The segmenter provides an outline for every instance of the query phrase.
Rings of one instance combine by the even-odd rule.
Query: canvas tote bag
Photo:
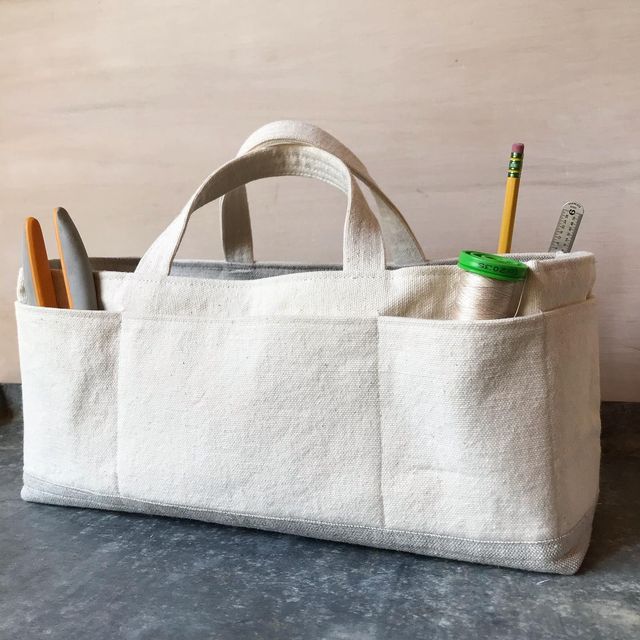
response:
[[[326,149],[325,141],[287,139],[262,132],[251,148],[207,178],[182,211],[140,259],[92,259],[101,311],[83,311],[27,306],[20,273],[16,306],[24,398],[25,446],[23,498],[29,501],[176,516],[539,571],[575,573],[587,549],[598,488],[599,448],[599,395],[596,311],[593,297],[594,259],[590,253],[515,255],[531,268],[518,318],[481,321],[449,321],[459,275],[455,260],[427,263],[404,220],[345,148]],[[244,185],[263,177],[297,175],[323,180],[347,193],[342,267],[254,263]],[[176,261],[175,255],[193,212],[224,194],[225,249],[233,261]],[[358,177],[373,190],[381,212],[379,225],[357,183]],[[383,234],[396,259],[393,268],[386,263]]]

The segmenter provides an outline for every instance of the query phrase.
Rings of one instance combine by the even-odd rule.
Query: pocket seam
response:
[[[378,419],[379,457],[378,474],[379,478],[378,487],[380,511],[380,524],[381,528],[386,529],[386,523],[383,476],[384,464],[384,447],[383,426],[382,411],[380,397],[380,350],[379,327],[378,322],[376,322],[375,333],[376,339],[375,362],[377,415]]]

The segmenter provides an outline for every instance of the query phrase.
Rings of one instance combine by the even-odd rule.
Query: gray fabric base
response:
[[[84,507],[191,519],[227,525],[260,529],[322,539],[480,563],[541,572],[548,572],[569,575],[577,571],[586,553],[591,535],[593,511],[589,511],[571,531],[557,539],[537,542],[493,542],[414,532],[352,525],[319,523],[300,520],[259,516],[206,509],[199,509],[153,503],[127,498],[108,496],[61,486],[25,474],[21,496],[26,501],[73,507]]]

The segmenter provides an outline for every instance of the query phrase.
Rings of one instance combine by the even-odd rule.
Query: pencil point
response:
[[[514,143],[512,146],[512,153],[517,153],[522,154],[524,151],[524,144],[522,143]]]

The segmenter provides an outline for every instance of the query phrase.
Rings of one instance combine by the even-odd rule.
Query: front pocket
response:
[[[471,322],[420,320],[385,317],[379,320],[379,363],[382,445],[382,485],[387,527],[486,540],[539,540],[554,537],[558,526],[555,510],[553,457],[546,366],[544,317],[539,314],[522,318]]]
[[[376,320],[333,319],[259,318],[224,320],[173,317],[140,318],[124,316],[120,353],[118,448],[119,487],[122,496],[166,504],[286,518],[300,518],[330,522],[373,525],[381,523],[379,422],[377,391],[377,343]]]

